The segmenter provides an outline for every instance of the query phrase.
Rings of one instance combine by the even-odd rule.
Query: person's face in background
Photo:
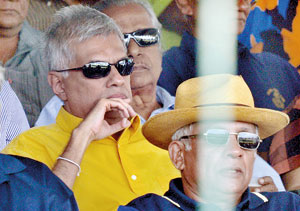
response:
[[[0,30],[3,29],[14,29],[20,30],[25,19],[27,15],[29,4],[29,0],[16,0],[12,1],[6,0],[0,0]]]
[[[142,47],[137,44],[133,39],[131,39],[128,46],[127,53],[128,57],[133,57],[135,65],[134,64],[134,69],[131,75],[131,80],[130,80],[133,98],[140,96],[144,103],[156,101],[156,87],[158,79],[162,69],[161,67],[162,59],[162,53],[158,43],[150,46]],[[120,26],[122,33],[129,33],[133,32],[137,30],[151,28],[156,28],[150,16],[146,10],[140,5],[136,4],[130,4],[123,6],[114,6],[104,10],[103,12],[109,16]]]
[[[237,30],[238,35],[242,33],[245,27],[246,23],[246,21],[248,17],[252,4],[252,0],[237,0],[238,17],[238,32]]]
[[[190,33],[195,37],[197,37],[196,34],[196,27],[198,15],[198,1],[196,0],[176,0],[177,7],[178,7],[182,14],[183,15],[185,16],[186,21],[186,25],[189,32]]]

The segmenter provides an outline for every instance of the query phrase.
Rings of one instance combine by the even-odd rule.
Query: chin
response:
[[[226,179],[226,181],[224,180],[219,180],[219,182],[211,185],[217,189],[215,190],[221,192],[219,193],[232,194],[239,194],[243,192],[247,189],[247,185],[245,185],[244,181],[243,181],[236,179]]]

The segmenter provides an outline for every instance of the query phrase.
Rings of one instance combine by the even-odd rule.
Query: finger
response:
[[[122,120],[114,124],[110,125],[110,133],[113,134],[122,130],[130,126],[131,122],[130,124],[130,120],[129,122],[128,119],[124,118]]]
[[[128,119],[124,118],[123,117],[121,124],[123,128],[125,128],[129,127],[131,123]]]
[[[271,184],[265,185],[264,185],[259,188],[259,192],[277,192],[278,190],[274,183]]]
[[[129,118],[130,116],[128,109],[126,105],[125,103],[124,105],[124,102],[117,101],[113,100],[107,102],[107,111],[118,111],[121,115],[122,113],[122,117]]]
[[[134,110],[131,105],[122,99],[118,98],[111,98],[111,100],[121,103],[127,110],[129,114],[130,117],[133,117],[137,115],[135,111]]]
[[[258,183],[262,185],[273,183],[273,181],[272,177],[268,176],[264,176],[266,177],[259,178]]]

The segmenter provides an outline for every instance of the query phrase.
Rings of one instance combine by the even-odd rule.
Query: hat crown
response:
[[[253,97],[249,88],[241,76],[232,75],[228,74],[220,74],[216,75],[212,75],[194,78],[188,80],[183,83],[177,88],[175,104],[175,109],[188,108],[202,107],[209,106],[236,105],[243,106],[254,107],[254,102]]]

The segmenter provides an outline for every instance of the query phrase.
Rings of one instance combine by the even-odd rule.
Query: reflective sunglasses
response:
[[[126,76],[131,74],[133,70],[134,63],[132,58],[125,58],[120,60],[114,64],[109,64],[111,63],[101,61],[93,62],[86,64],[81,67],[74,68],[61,70],[53,70],[57,72],[74,71],[82,71],[84,76],[91,79],[96,79],[108,76],[111,70],[111,66],[114,65],[118,71],[121,76]]]
[[[208,129],[206,133],[202,134],[205,138],[206,142],[212,145],[217,146],[221,146],[226,145],[229,139],[229,135],[235,135],[237,136],[237,140],[240,147],[240,148],[248,150],[256,150],[259,146],[262,141],[258,135],[256,134],[247,132],[231,133],[226,130],[222,129]],[[188,136],[183,136],[178,140],[185,139],[198,139],[199,141],[200,135],[190,135]]]
[[[148,28],[146,29],[142,29],[129,33],[125,33],[124,35],[124,39],[126,47],[128,47],[131,38],[132,39],[141,47],[145,47],[148,46],[153,45],[159,42],[160,36],[159,30],[154,28]]]

